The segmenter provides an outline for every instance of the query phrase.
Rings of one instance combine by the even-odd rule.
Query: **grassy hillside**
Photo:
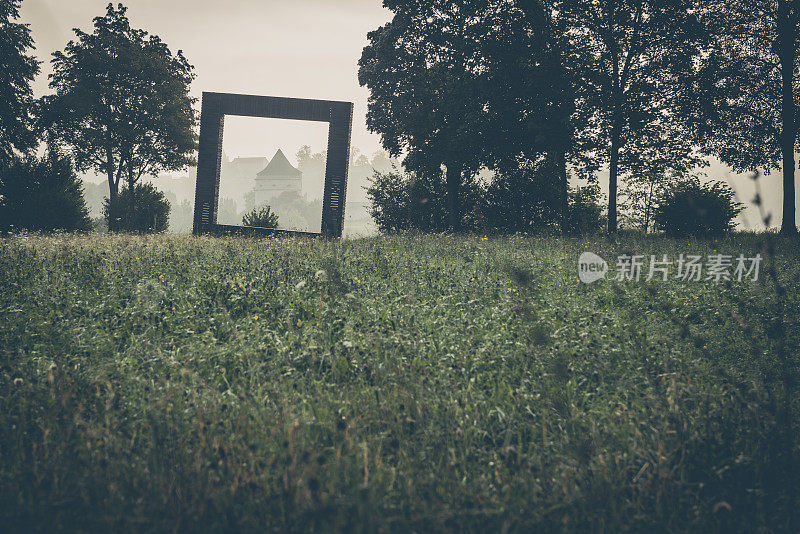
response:
[[[774,237],[774,257],[761,236],[737,236],[718,242],[682,242],[653,238],[606,239],[401,237],[346,241],[205,239],[177,236],[143,238],[90,235],[83,237],[18,237],[0,241],[0,515],[12,530],[191,531],[201,530],[530,532],[536,526],[551,531],[722,531],[787,530],[797,502],[798,408],[795,383],[800,345],[799,243]],[[614,263],[618,253],[767,255],[759,282],[620,282],[610,279],[587,286],[577,280],[577,257],[587,249]]]

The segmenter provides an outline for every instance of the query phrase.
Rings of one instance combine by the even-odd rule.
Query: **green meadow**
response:
[[[798,526],[798,355],[800,351],[800,249],[796,240],[769,235],[736,235],[712,242],[637,236],[611,238],[399,236],[349,240],[96,236],[18,236],[0,240],[0,530],[8,531],[159,532],[237,531],[282,532],[449,532],[790,531]],[[763,254],[759,281],[616,281],[612,275],[589,286],[578,281],[577,259],[582,251],[596,252],[614,266],[618,254]]]

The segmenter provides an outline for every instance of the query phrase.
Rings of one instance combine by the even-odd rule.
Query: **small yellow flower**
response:
[[[257,315],[256,316],[255,314],[254,319],[256,322],[259,318],[259,316]]]

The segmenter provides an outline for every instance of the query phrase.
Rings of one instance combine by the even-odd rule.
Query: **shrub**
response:
[[[158,233],[163,232],[168,228],[169,216],[171,207],[163,193],[149,183],[125,187],[119,194],[115,202],[106,199],[103,210],[110,231],[120,231],[138,233]]]
[[[242,224],[245,226],[268,228],[278,228],[278,215],[272,212],[270,206],[264,206],[262,207],[257,207],[242,217]]]
[[[461,185],[462,228],[474,231],[522,232],[551,227],[560,228],[559,190],[556,173],[549,162],[543,162],[534,169],[517,171],[497,176],[487,188],[473,181]],[[382,233],[397,233],[413,229],[428,232],[446,231],[448,227],[448,211],[445,185],[441,177],[432,178],[422,175],[397,172],[380,173],[376,171],[366,193],[371,202],[370,213]],[[602,225],[602,208],[599,203],[599,188],[595,185],[571,190],[568,195],[569,207],[568,233],[588,233],[598,231]]]
[[[557,171],[549,160],[544,160],[532,169],[520,169],[510,172],[496,175],[487,189],[482,210],[488,230],[504,232],[525,232],[558,224],[560,215],[559,202],[559,191]]]
[[[600,202],[600,188],[595,184],[569,190],[568,196],[569,208],[566,232],[572,234],[590,234],[600,231],[604,225],[603,208]]]
[[[486,190],[482,210],[488,230],[503,232],[527,232],[549,228],[560,229],[561,208],[560,203],[561,190],[559,173],[552,160],[544,159],[532,169],[519,169],[509,173],[497,175]],[[603,209],[599,202],[600,190],[596,184],[577,188],[570,188],[568,192],[568,216],[566,232],[573,234],[584,234],[598,231],[602,226],[602,215]]]
[[[447,204],[447,195],[443,176],[420,173],[405,173],[396,170],[385,173],[375,171],[366,195],[371,201],[370,213],[382,233],[395,233],[413,229],[425,232],[441,232],[449,229],[449,210]],[[474,230],[482,225],[482,216],[480,212],[481,199],[484,193],[474,181],[465,181],[462,185],[459,198],[462,217],[462,228],[466,230]]]
[[[654,218],[656,225],[670,236],[682,236],[719,235],[732,230],[735,226],[734,220],[744,208],[742,204],[736,201],[730,187],[719,181],[701,184],[698,178],[693,178],[680,182],[668,189],[656,208]]]
[[[20,229],[35,231],[85,231],[91,229],[91,222],[83,194],[81,179],[75,173],[69,158],[52,154],[42,159],[34,157],[15,157],[0,170],[0,231],[5,232]]]

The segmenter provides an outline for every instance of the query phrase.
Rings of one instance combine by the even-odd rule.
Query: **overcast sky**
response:
[[[348,101],[355,102],[353,145],[369,155],[379,149],[379,138],[367,131],[365,124],[367,92],[357,82],[357,62],[366,43],[366,34],[389,20],[391,13],[381,7],[381,0],[126,0],[132,25],[162,37],[174,53],[180,48],[196,69],[197,78],[192,87],[192,94],[199,98],[203,91],[224,92]],[[46,61],[35,87],[37,96],[48,93],[47,75],[50,71],[49,59],[52,52],[62,49],[74,35],[72,27],[91,32],[93,18],[104,13],[109,0],[22,0],[21,21],[30,23],[39,58]],[[309,144],[316,152],[326,148],[327,126],[321,123],[228,117],[223,147],[229,156],[272,156],[277,148],[281,147],[292,161],[300,145]]]
[[[193,95],[199,98],[203,91],[225,92],[349,101],[355,102],[353,145],[369,155],[379,148],[379,138],[366,130],[365,117],[368,92],[357,82],[357,62],[366,43],[366,34],[389,20],[392,14],[381,7],[381,0],[128,0],[129,16],[133,25],[160,36],[174,51],[181,49],[196,68],[197,78],[192,87]],[[37,96],[47,93],[48,61],[53,51],[62,49],[73,36],[72,27],[91,31],[93,17],[104,14],[108,0],[22,0],[22,20],[31,26],[40,59],[44,60],[43,71],[35,86]],[[226,121],[224,149],[228,156],[271,156],[280,147],[292,161],[300,145],[309,144],[316,152],[325,149],[327,130],[322,124],[291,121],[229,117]],[[742,175],[736,175],[718,164],[704,170],[711,179],[726,180],[734,186],[743,202],[749,203],[755,192],[753,183]],[[772,213],[774,223],[780,223],[780,174],[774,172],[761,181],[765,204]],[[758,218],[756,209],[748,208],[745,218],[754,223]],[[601,173],[600,180],[603,191],[607,193],[607,173]]]

